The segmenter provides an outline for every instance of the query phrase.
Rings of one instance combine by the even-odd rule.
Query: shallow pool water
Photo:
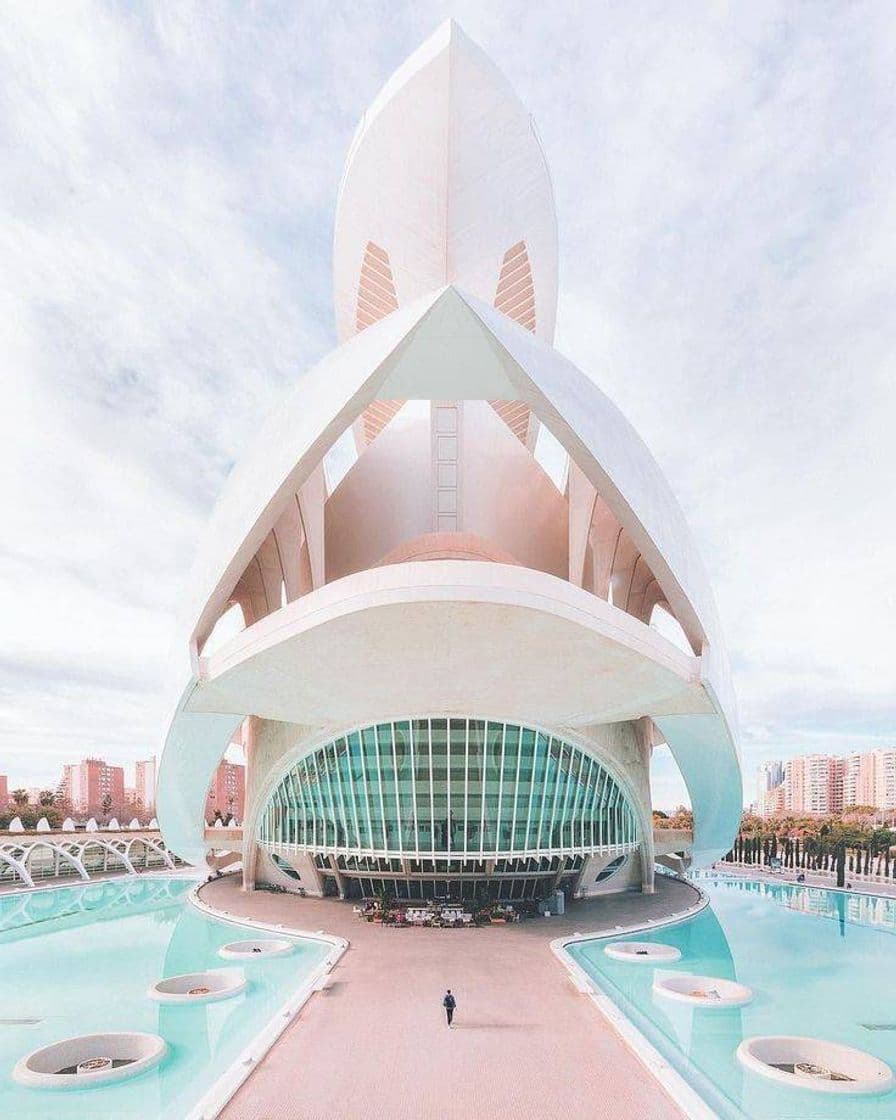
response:
[[[111,1120],[182,1120],[332,949],[328,942],[297,938],[295,952],[285,957],[245,961],[248,988],[234,998],[194,1007],[161,1005],[147,998],[147,988],[161,977],[227,966],[216,952],[224,943],[248,936],[246,928],[208,918],[187,902],[191,880],[152,878],[115,880],[0,898],[0,1115],[25,1120],[36,1118]],[[126,1083],[83,1090],[55,1091],[29,1089],[12,1080],[12,1068],[23,1054],[68,1036],[112,1030],[144,1031],[161,1035],[170,1046],[162,1065]]]
[[[896,1090],[881,1096],[831,1096],[775,1083],[742,1068],[735,1055],[739,1042],[753,1035],[789,1034],[817,1037],[859,1048],[887,1062],[896,1071],[896,937],[892,903],[826,890],[716,878],[700,880],[712,905],[684,923],[620,939],[664,942],[681,949],[682,959],[660,971],[728,978],[750,986],[755,993],[752,1004],[734,1009],[707,1009],[674,1003],[653,993],[654,966],[618,962],[604,954],[605,938],[568,945],[568,952],[600,985],[722,1118],[735,1120],[896,1120]]]

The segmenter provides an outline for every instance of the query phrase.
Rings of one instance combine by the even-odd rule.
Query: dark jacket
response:
[[[443,1000],[443,1006],[446,1008],[452,1009],[456,1008],[456,1000],[452,994],[446,994]]]

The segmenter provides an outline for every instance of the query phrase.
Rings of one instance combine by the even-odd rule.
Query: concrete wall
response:
[[[514,556],[521,565],[566,579],[568,575],[568,503],[530,453],[514,435],[486,401],[466,401],[463,406],[463,435],[461,465],[462,489],[462,508],[461,523],[463,530],[491,541]]]
[[[568,573],[568,525],[567,502],[533,458],[486,401],[466,401],[458,413],[461,421],[457,520],[459,532],[475,535],[521,564],[565,579]],[[325,550],[328,582],[378,565],[404,545],[436,530],[433,509],[433,452],[429,418],[397,416],[361,456],[325,504]]]
[[[325,542],[326,574],[328,582],[377,565],[383,557],[403,543],[432,531],[430,426],[428,416],[407,421],[397,416],[365,451],[327,501],[325,509]]]
[[[304,853],[278,854],[280,858],[289,864],[300,877],[296,880],[279,868],[269,853],[260,848],[255,869],[255,881],[277,885],[292,893],[302,892],[311,897],[323,897],[322,878],[311,857]]]
[[[637,852],[626,855],[621,868],[609,877],[600,882],[596,882],[598,874],[617,857],[610,856],[592,857],[586,860],[579,882],[575,898],[588,898],[628,891],[637,891],[642,889],[643,870],[642,857]]]

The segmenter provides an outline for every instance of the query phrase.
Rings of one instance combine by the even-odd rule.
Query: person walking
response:
[[[446,1012],[447,1022],[448,1027],[451,1028],[452,1026],[454,1012],[456,1008],[456,1000],[450,989],[447,990],[442,1002]]]

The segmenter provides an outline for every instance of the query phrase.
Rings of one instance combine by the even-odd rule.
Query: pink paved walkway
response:
[[[561,1117],[573,1120],[679,1120],[682,1114],[585,996],[578,993],[547,945],[550,939],[568,932],[585,932],[684,909],[695,901],[691,887],[665,880],[654,898],[630,895],[574,906],[571,916],[475,930],[394,930],[358,921],[348,904],[266,893],[242,894],[230,877],[203,887],[202,898],[215,907],[267,921],[340,934],[352,942],[333,975],[333,987],[315,995],[221,1115],[227,1120],[519,1120]],[[459,1001],[455,1029],[447,1031],[440,1003],[446,985],[454,990]]]

